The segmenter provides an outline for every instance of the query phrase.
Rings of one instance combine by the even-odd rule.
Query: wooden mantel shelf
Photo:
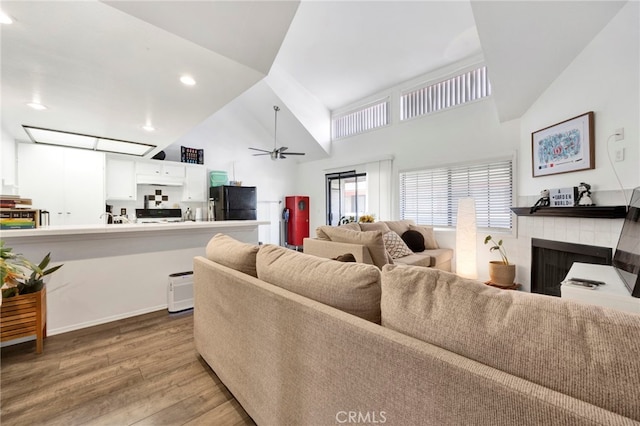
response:
[[[624,218],[626,215],[626,206],[587,206],[565,207],[540,207],[532,214],[530,213],[531,207],[512,207],[511,209],[517,216],[546,216],[561,217],[584,218],[600,218],[609,219]]]

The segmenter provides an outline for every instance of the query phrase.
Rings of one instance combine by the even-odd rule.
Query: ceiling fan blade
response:
[[[253,154],[253,156],[260,156],[267,155],[271,155],[271,152],[265,152],[263,153]]]
[[[286,155],[305,155],[305,153],[289,152],[287,152]]]
[[[250,150],[253,150],[262,152],[266,153],[270,153],[271,151],[266,150],[262,149],[254,148],[249,147]]]
[[[276,150],[280,152],[288,150],[288,147],[281,147]]]

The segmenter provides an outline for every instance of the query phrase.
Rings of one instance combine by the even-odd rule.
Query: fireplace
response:
[[[561,297],[561,282],[565,277],[574,262],[612,265],[612,252],[611,248],[532,238],[531,247],[532,252],[531,277],[531,292]]]

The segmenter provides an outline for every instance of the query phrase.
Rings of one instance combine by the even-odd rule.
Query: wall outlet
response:
[[[615,141],[619,141],[624,140],[624,128],[620,128],[615,130]],[[616,161],[620,161],[622,160],[618,160]],[[616,158],[617,160],[617,155]]]
[[[616,162],[620,162],[624,160],[624,148],[620,148],[616,150],[615,155],[615,160]]]

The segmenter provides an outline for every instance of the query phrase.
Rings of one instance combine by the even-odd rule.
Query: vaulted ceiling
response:
[[[2,127],[15,139],[26,140],[22,124],[155,144],[161,149],[180,140],[201,141],[204,147],[215,142],[216,129],[232,120],[255,135],[231,141],[235,149],[245,149],[264,139],[262,147],[269,148],[273,143],[273,104],[282,106],[277,137],[293,150],[307,152],[306,161],[327,156],[330,151],[329,112],[389,87],[471,57],[483,56],[489,67],[496,105],[503,121],[521,116],[542,92],[620,9],[625,2],[595,1],[546,2],[542,1],[175,1],[88,1],[3,1],[0,8],[14,19],[14,24],[0,26],[2,69]],[[177,79],[187,73],[196,80],[196,86],[186,87]],[[25,105],[36,100],[49,109],[38,112]],[[141,129],[146,123],[155,126],[153,133]]]

